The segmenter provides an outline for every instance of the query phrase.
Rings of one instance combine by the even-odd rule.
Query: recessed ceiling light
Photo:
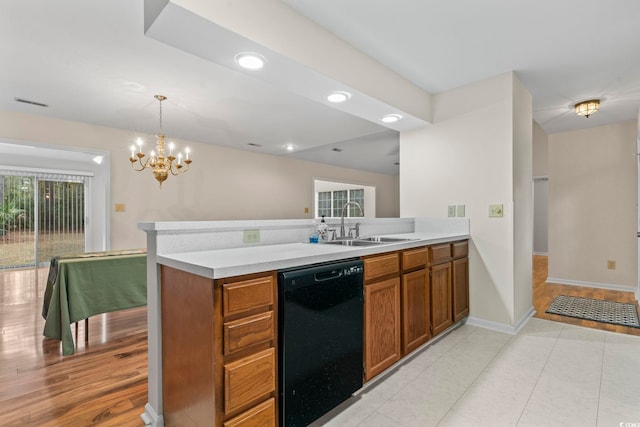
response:
[[[264,67],[266,60],[264,57],[256,53],[244,52],[245,53],[240,53],[235,56],[235,61],[242,67],[249,70],[258,70]]]
[[[384,116],[380,119],[380,120],[385,123],[393,123],[397,122],[402,119],[402,116],[398,114],[389,114]]]
[[[292,144],[288,144],[283,147],[288,151],[292,151],[295,150],[296,146]]]
[[[325,97],[327,100],[332,103],[341,103],[347,101],[351,96],[351,94],[345,91],[335,91]]]

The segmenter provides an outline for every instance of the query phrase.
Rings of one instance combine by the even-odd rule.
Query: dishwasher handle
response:
[[[334,270],[329,270],[316,273],[314,277],[315,282],[323,282],[334,279],[339,278],[343,276],[343,269],[332,269]]]

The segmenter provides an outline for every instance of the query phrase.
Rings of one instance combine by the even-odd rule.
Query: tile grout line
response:
[[[526,409],[528,406],[531,398],[538,384],[540,379],[544,372],[548,364],[549,360],[551,356],[555,350],[558,343],[560,339],[560,336],[567,327],[563,325],[557,337],[556,336],[555,342],[545,361],[545,362],[530,392],[526,402],[524,405],[516,423],[515,426],[518,426]]]
[[[458,402],[460,402],[467,393],[470,388],[476,383],[478,379],[486,370],[497,357],[503,352],[506,347],[517,335],[512,335],[503,345],[495,355],[489,360],[485,366],[469,385],[466,388],[462,393],[450,407],[448,411],[440,418],[436,424],[436,427],[442,423],[449,413],[451,413]]]
[[[605,360],[607,340],[607,336],[605,333],[604,336],[602,354],[602,359],[600,376],[600,380],[598,390],[598,402],[596,408],[596,412],[595,425],[597,426],[598,424],[600,404],[602,391],[602,383],[604,371]]]
[[[378,412],[378,409],[385,405],[386,403],[401,392],[408,386],[414,382],[418,380],[417,376],[409,381],[397,391],[389,395],[389,398],[385,401],[376,406],[367,416],[357,423],[356,427],[360,426],[375,413],[383,416],[388,417],[382,413]],[[462,342],[459,342],[448,350],[436,358],[436,359],[420,372],[421,374],[441,359],[448,353],[454,349],[462,344]],[[419,354],[414,356],[413,359],[415,359],[425,352],[429,350],[430,346],[427,347]],[[466,333],[466,337],[470,333]],[[411,363],[412,360],[408,362]],[[392,421],[396,422],[395,420]]]

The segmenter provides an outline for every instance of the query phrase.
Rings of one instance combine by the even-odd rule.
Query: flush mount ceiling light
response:
[[[286,144],[284,147],[285,150],[290,151],[291,151],[295,150],[296,146],[292,144]]]
[[[583,116],[587,118],[592,114],[599,111],[600,100],[596,99],[592,99],[594,100],[589,100],[585,101],[575,104],[575,110],[577,115]]]
[[[162,184],[168,177],[169,173],[175,176],[182,173],[187,172],[192,161],[189,157],[190,151],[188,147],[185,148],[185,159],[180,151],[175,157],[174,152],[175,147],[173,143],[168,143],[169,152],[167,156],[165,153],[165,145],[164,140],[165,136],[163,132],[162,121],[162,101],[168,99],[162,95],[156,95],[153,97],[159,101],[159,121],[160,129],[157,135],[156,148],[157,152],[152,150],[146,160],[142,148],[143,142],[139,137],[137,142],[138,150],[136,154],[136,146],[132,144],[130,160],[132,168],[137,171],[142,171],[146,169],[151,169],[161,188]]]
[[[402,116],[398,114],[389,114],[384,116],[380,119],[380,120],[385,123],[390,124],[388,123],[393,123],[397,122],[402,119]]]
[[[326,98],[329,102],[334,103],[341,103],[347,101],[351,96],[351,94],[345,91],[335,91],[326,96]]]
[[[242,67],[249,70],[258,70],[263,68],[267,60],[262,56],[258,54],[249,52],[243,52],[245,53],[240,53],[235,56],[235,61]]]

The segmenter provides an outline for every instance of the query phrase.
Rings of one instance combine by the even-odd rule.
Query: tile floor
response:
[[[532,318],[518,335],[514,336],[466,325],[461,326],[396,369],[385,378],[315,422],[313,426],[405,427],[512,426],[603,426],[640,427],[640,337],[620,334]]]

